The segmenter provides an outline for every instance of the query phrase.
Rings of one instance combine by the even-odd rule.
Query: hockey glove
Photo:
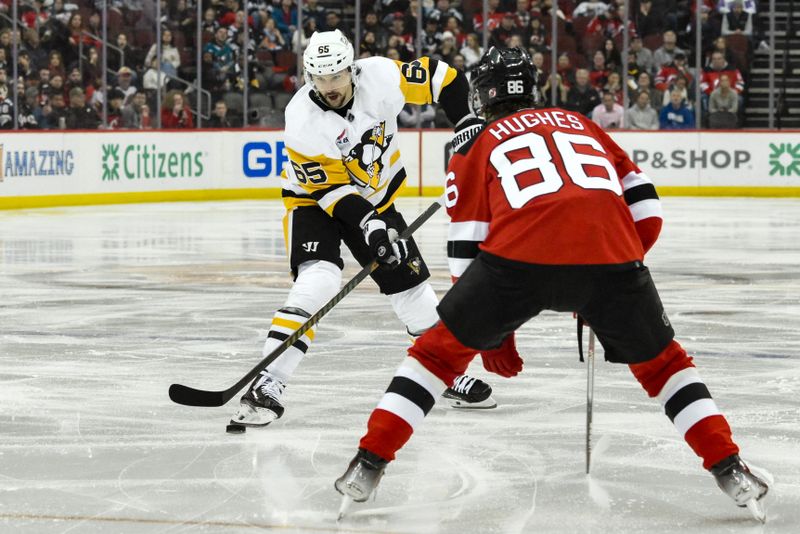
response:
[[[471,139],[475,135],[481,130],[485,124],[483,120],[471,114],[461,119],[454,129],[455,134],[451,142],[454,151],[457,151]]]
[[[386,223],[374,212],[362,225],[365,240],[374,258],[382,265],[386,266],[392,270],[402,264],[408,257],[408,248],[406,239],[397,239],[397,232],[393,229],[387,229]]]
[[[516,349],[514,332],[506,337],[500,347],[481,352],[484,368],[488,371],[507,378],[515,376],[523,369],[523,362]]]

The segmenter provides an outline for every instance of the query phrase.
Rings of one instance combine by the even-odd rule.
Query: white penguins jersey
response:
[[[424,57],[408,63],[397,62],[383,57],[371,57],[356,61],[354,65],[355,91],[350,104],[339,111],[326,106],[307,83],[292,98],[285,111],[285,143],[290,163],[282,174],[283,197],[287,208],[317,204],[331,216],[337,202],[348,194],[358,193],[381,212],[391,205],[406,177],[399,150],[397,116],[406,103],[419,104],[438,102],[442,90],[456,78],[456,71],[445,63]]]

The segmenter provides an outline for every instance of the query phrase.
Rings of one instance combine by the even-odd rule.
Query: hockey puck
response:
[[[226,427],[226,431],[227,433],[236,434],[241,434],[246,432],[246,426],[240,424],[232,423],[233,424],[228,424]]]

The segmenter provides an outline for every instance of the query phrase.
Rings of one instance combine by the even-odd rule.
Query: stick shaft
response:
[[[182,405],[195,406],[216,407],[224,405],[258,374],[263,369],[274,361],[334,307],[362,281],[378,267],[378,263],[373,261],[361,269],[342,289],[315,313],[300,327],[231,387],[222,391],[213,391],[201,390],[178,384],[172,384],[169,389],[169,396],[172,401]],[[440,197],[421,214],[399,235],[399,239],[407,239],[428,220],[432,217],[441,206],[443,201]]]
[[[586,423],[586,474],[589,474],[591,465],[592,427],[593,404],[594,384],[595,352],[595,335],[592,329],[589,329],[588,346],[586,362],[587,366],[587,400]]]

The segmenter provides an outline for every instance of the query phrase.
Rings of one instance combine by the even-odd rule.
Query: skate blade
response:
[[[447,401],[451,408],[458,409],[493,409],[497,407],[496,402],[491,396],[481,402],[470,403],[460,399],[444,397]]]
[[[250,427],[263,427],[278,419],[277,414],[271,410],[263,408],[257,408],[247,405],[241,405],[232,418],[230,423]]]
[[[340,507],[339,508],[337,518],[337,522],[342,520],[345,516],[349,510],[353,502],[353,500],[347,495],[343,495],[341,499]]]
[[[758,500],[754,498],[747,501],[746,506],[756,520],[762,523],[766,523],[766,511],[763,505],[763,503]]]

